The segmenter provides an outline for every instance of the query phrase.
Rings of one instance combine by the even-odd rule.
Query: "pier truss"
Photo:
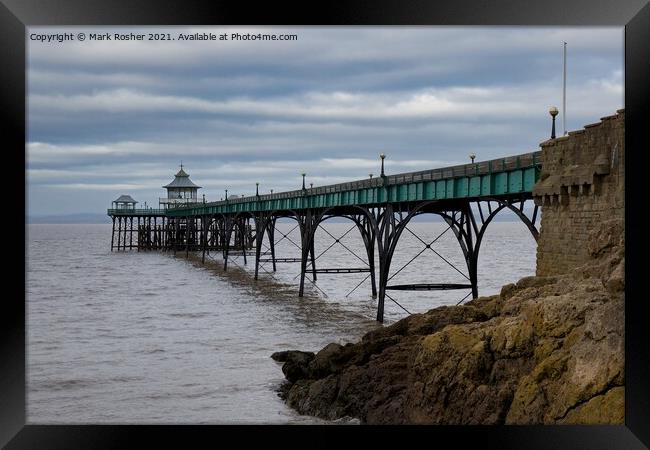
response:
[[[224,271],[233,257],[242,257],[244,264],[254,263],[256,280],[267,264],[274,273],[280,263],[300,264],[298,295],[303,297],[306,281],[316,282],[319,274],[366,274],[353,291],[370,278],[371,296],[377,299],[377,320],[383,323],[385,300],[389,299],[405,310],[387,291],[468,290],[465,298],[478,296],[478,262],[481,245],[487,228],[500,211],[509,210],[523,222],[537,241],[539,233],[537,229],[538,206],[524,208],[525,202],[532,199],[532,189],[540,175],[539,152],[501,159],[446,168],[386,176],[383,172],[379,177],[317,188],[305,188],[304,182],[301,190],[233,199],[164,210],[108,210],[114,222],[111,249],[159,249],[179,253],[200,252],[202,261],[212,252],[222,253]],[[391,284],[391,280],[399,273],[407,269],[420,254],[432,251],[464,278],[460,283],[436,283],[436,273],[430,273],[419,283]],[[434,214],[442,218],[448,227],[430,242],[424,239],[408,226],[414,218],[426,214]],[[449,231],[453,233],[462,251],[465,267],[459,268],[434,249],[433,244]],[[421,244],[420,252],[408,262],[397,269],[390,267],[400,238],[406,234],[411,235]],[[346,267],[319,267],[318,259],[336,245],[345,247],[360,264]],[[351,226],[342,236],[334,236],[321,225],[332,218],[347,219]],[[356,230],[363,243],[364,255],[355,252],[343,243],[341,239]],[[317,256],[314,245],[318,228],[325,231],[334,242]],[[285,240],[297,248],[299,257],[276,255],[277,244]],[[292,229],[298,232],[299,239],[292,238],[289,232],[279,230],[276,225],[281,218],[296,221]]]

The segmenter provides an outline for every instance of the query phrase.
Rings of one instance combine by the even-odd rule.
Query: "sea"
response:
[[[413,314],[469,300],[467,289],[440,291],[389,291],[383,324],[376,323],[377,300],[372,298],[368,273],[318,274],[315,283],[308,275],[303,298],[298,296],[299,263],[278,263],[274,273],[270,263],[263,263],[258,280],[254,279],[254,257],[233,256],[224,272],[221,252],[208,254],[204,265],[195,254],[154,251],[110,251],[111,224],[32,224],[27,226],[27,269],[26,296],[27,422],[31,424],[326,424],[331,422],[298,414],[286,406],[277,393],[284,380],[280,364],[269,357],[275,352],[286,350],[317,351],[332,341],[342,344],[359,340],[367,332]],[[400,239],[391,267],[391,284],[426,283],[467,283],[463,253],[452,231],[442,222],[412,223]],[[534,274],[536,243],[527,228],[520,222],[491,222],[480,249],[478,275],[480,296],[498,293],[503,285]],[[367,268],[361,236],[351,223],[326,223],[317,231],[315,243],[316,268]],[[276,254],[278,258],[299,258],[300,237],[293,223],[278,223]]]

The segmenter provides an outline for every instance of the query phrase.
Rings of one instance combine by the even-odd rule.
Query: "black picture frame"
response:
[[[3,122],[2,145],[5,157],[10,157],[3,170],[11,185],[25,184],[26,134],[26,50],[25,27],[39,25],[439,25],[536,25],[625,26],[626,226],[626,358],[625,426],[530,426],[348,427],[312,426],[299,427],[149,426],[56,426],[26,425],[25,359],[25,268],[13,263],[17,271],[5,284],[0,325],[0,444],[12,448],[127,448],[143,437],[151,447],[156,442],[186,447],[187,439],[207,438],[211,446],[227,443],[224,432],[240,446],[258,437],[251,429],[283,439],[290,438],[297,432],[308,440],[295,441],[299,445],[341,441],[340,434],[370,436],[385,443],[391,438],[425,439],[434,446],[445,442],[462,447],[469,444],[483,448],[569,448],[576,449],[617,448],[634,449],[650,447],[650,328],[646,323],[643,263],[644,234],[642,225],[645,208],[641,200],[644,184],[642,157],[648,150],[650,83],[650,6],[647,0],[549,0],[524,3],[510,0],[449,0],[445,3],[422,0],[304,3],[291,5],[268,2],[254,6],[245,2],[144,0],[135,1],[63,0],[0,0],[0,97]],[[15,210],[22,197],[4,206],[5,242],[11,244],[6,261],[15,253],[25,255],[26,226]]]

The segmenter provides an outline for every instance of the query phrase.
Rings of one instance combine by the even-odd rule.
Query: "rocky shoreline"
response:
[[[331,420],[349,417],[371,424],[620,424],[624,418],[624,233],[622,220],[609,220],[589,235],[589,262],[561,276],[528,277],[503,287],[499,295],[479,298],[460,306],[442,307],[407,317],[391,325],[365,334],[359,342],[342,346],[333,342],[317,352],[289,351],[274,353],[271,357],[281,363],[287,382],[280,393],[288,405],[299,412]]]

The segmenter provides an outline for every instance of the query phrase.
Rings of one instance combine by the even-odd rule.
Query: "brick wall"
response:
[[[540,179],[533,189],[534,202],[542,207],[541,227],[537,250],[537,276],[543,276],[563,273],[588,261],[589,257],[587,246],[589,235],[601,222],[612,219],[624,219],[624,110],[618,110],[616,115],[602,118],[600,122],[586,126],[581,130],[570,132],[565,136],[540,143],[542,150]]]

